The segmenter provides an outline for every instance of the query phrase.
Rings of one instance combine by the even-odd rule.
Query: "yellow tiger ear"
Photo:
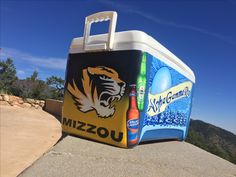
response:
[[[89,67],[86,69],[83,70],[87,70],[90,74],[94,75],[94,68],[90,67]]]
[[[103,68],[99,67],[89,67],[87,68],[88,72],[92,75],[94,75],[97,74],[95,75],[102,74],[100,75],[104,74],[104,72]]]

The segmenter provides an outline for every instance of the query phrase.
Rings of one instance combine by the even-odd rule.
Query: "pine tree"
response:
[[[12,59],[9,58],[5,60],[7,61],[0,60],[0,90],[4,92],[12,93],[13,89],[12,84],[18,79],[16,75],[16,69]]]

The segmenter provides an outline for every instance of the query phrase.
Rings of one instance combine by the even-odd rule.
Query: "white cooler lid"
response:
[[[144,51],[152,55],[162,61],[182,74],[195,83],[195,76],[193,72],[190,68],[171,52],[152,37],[141,31],[132,30],[132,31],[115,32],[115,27],[117,15],[116,12],[108,11],[110,12],[102,12],[91,15],[86,18],[85,22],[85,26],[84,37],[74,38],[71,44],[69,53],[73,54],[74,53],[80,53],[100,51],[110,51],[133,50],[137,50]],[[109,32],[106,34],[104,34],[89,36],[91,23],[103,21],[105,20],[110,20]]]

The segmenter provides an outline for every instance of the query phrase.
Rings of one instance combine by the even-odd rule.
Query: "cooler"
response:
[[[69,54],[67,63],[65,88],[62,118],[62,131],[75,135],[116,146],[127,148],[132,147],[141,142],[157,140],[166,140],[171,139],[184,140],[187,135],[190,117],[193,88],[195,82],[195,78],[194,74],[189,67],[162,45],[150,36],[143,32],[139,31],[133,31],[115,32],[115,29],[117,16],[116,12],[101,12],[86,17],[83,37],[73,39],[69,50]],[[109,31],[107,34],[96,35],[90,36],[90,28],[92,23],[100,22],[110,20]]]

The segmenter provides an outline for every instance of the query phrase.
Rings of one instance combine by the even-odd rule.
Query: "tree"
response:
[[[63,98],[64,86],[64,80],[61,78],[56,76],[52,76],[46,79],[48,81],[46,82],[49,87],[51,87],[52,98],[57,99],[61,99]]]
[[[45,99],[46,95],[45,97],[44,91],[46,87],[46,85],[44,81],[40,80],[33,81],[35,84],[33,89],[32,87],[31,93],[31,97],[37,99]]]
[[[14,65],[13,60],[9,58],[7,58],[6,61],[0,61],[0,90],[7,92],[12,93],[13,89],[12,84],[18,79],[16,75],[16,69]]]
[[[49,90],[48,86],[46,84],[43,80],[39,80],[38,77],[38,72],[36,71],[34,71],[31,76],[25,79],[15,81],[12,86],[14,88],[12,94],[25,98],[41,99],[45,99],[48,97],[50,97]]]
[[[5,60],[0,60],[0,91],[2,91],[8,93],[25,98],[44,99],[49,98],[58,99],[62,99],[63,97],[64,85],[64,81],[62,78],[54,76],[47,78],[47,82],[43,81],[38,78],[38,71],[34,71],[31,76],[25,79],[18,79],[16,75],[16,69],[12,59],[9,58],[4,61]]]
[[[35,81],[38,79],[38,72],[36,71],[34,71],[30,78],[30,80]]]
[[[38,80],[38,71],[35,70],[30,77],[27,77],[26,80],[29,80],[34,81]]]
[[[30,77],[26,78],[26,80],[22,82],[21,83],[24,89],[22,89],[23,97],[28,97],[36,99],[44,99],[48,96],[45,90],[47,89],[47,85],[46,84],[43,80],[39,80],[38,77],[38,71],[35,70]]]

